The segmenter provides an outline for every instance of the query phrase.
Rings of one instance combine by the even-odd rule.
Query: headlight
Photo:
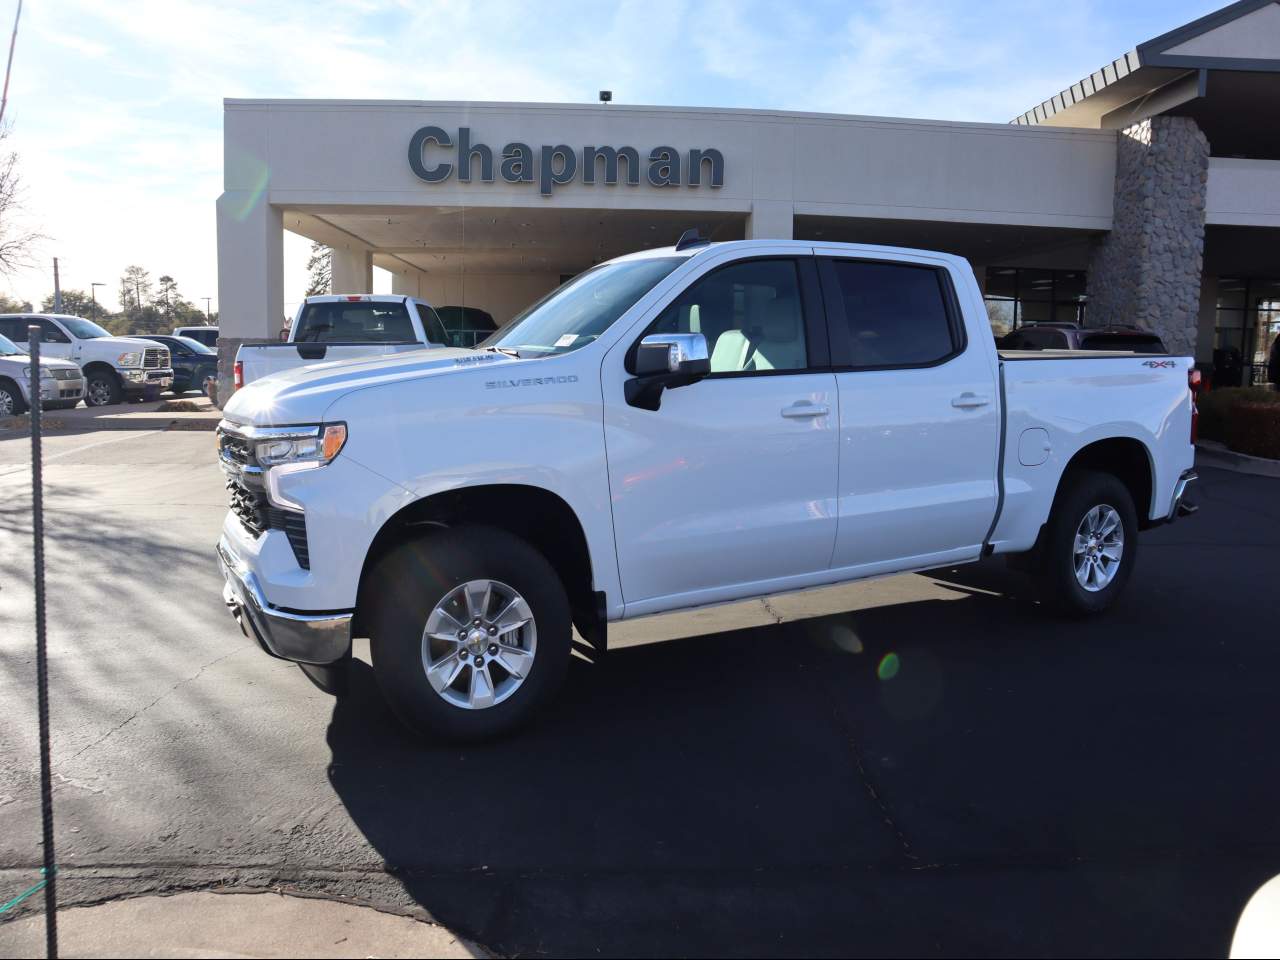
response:
[[[46,380],[54,379],[52,374],[48,369],[41,367],[39,375],[39,379]],[[21,370],[28,380],[33,379],[33,367],[28,367]]]
[[[336,457],[345,443],[347,433],[345,424],[332,424],[323,426],[288,428],[287,435],[283,429],[280,436],[258,439],[256,443],[256,458],[261,466],[268,467],[292,464],[326,464]]]
[[[127,352],[120,354],[117,360],[118,365],[124,367],[138,367],[142,366],[142,353],[137,351],[132,352]]]

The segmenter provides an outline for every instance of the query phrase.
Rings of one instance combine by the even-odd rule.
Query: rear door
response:
[[[867,573],[904,569],[976,556],[994,517],[998,491],[996,477],[1000,426],[993,353],[968,342],[959,300],[944,262],[926,257],[844,258],[829,256],[818,261],[831,329],[832,360],[840,398],[839,517],[833,564],[837,568],[868,568]]]

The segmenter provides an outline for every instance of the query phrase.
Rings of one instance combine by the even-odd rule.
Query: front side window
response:
[[[56,324],[46,319],[42,319],[38,321],[41,328],[43,341],[47,343],[58,343],[65,344],[70,342],[69,338]],[[90,338],[97,338],[92,336]]]
[[[835,260],[833,266],[845,312],[852,367],[921,366],[940,361],[954,353],[957,347],[948,311],[942,271],[932,267],[884,262]]]
[[[513,353],[522,357],[536,357],[567,353],[593,342],[641,298],[684,261],[685,257],[656,257],[602,264],[579,275],[527,309],[480,345]]]
[[[306,304],[297,322],[297,329],[293,338],[295,342],[414,342],[416,338],[408,312],[403,302],[348,301],[328,301]]]
[[[14,342],[26,343],[28,339],[27,332],[28,323],[24,318],[0,318],[0,334]]]
[[[796,263],[788,258],[738,262],[722,267],[697,280],[671,303],[651,326],[647,333],[702,333],[707,341],[712,374],[806,369],[807,348]]]

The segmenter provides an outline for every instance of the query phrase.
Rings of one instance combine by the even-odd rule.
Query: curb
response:
[[[1219,468],[1252,475],[1274,478],[1280,478],[1280,460],[1257,457],[1233,451],[1220,442],[1208,440],[1198,440],[1196,446],[1196,460],[1199,465]]]

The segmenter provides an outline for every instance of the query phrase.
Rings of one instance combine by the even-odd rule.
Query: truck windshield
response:
[[[598,337],[645,294],[687,258],[681,257],[662,257],[603,264],[587,271],[560,287],[528,308],[483,343],[481,347],[515,352],[521,356],[539,356],[566,353],[586,345]]]
[[[293,342],[324,342],[343,341],[366,342],[412,342],[416,340],[411,320],[404,302],[352,301],[326,301],[306,304],[295,325]]]
[[[59,317],[58,321],[77,339],[94,339],[112,336],[109,332],[91,321],[74,317]]]
[[[21,353],[14,343],[2,335],[0,335],[0,356],[13,356]]]

